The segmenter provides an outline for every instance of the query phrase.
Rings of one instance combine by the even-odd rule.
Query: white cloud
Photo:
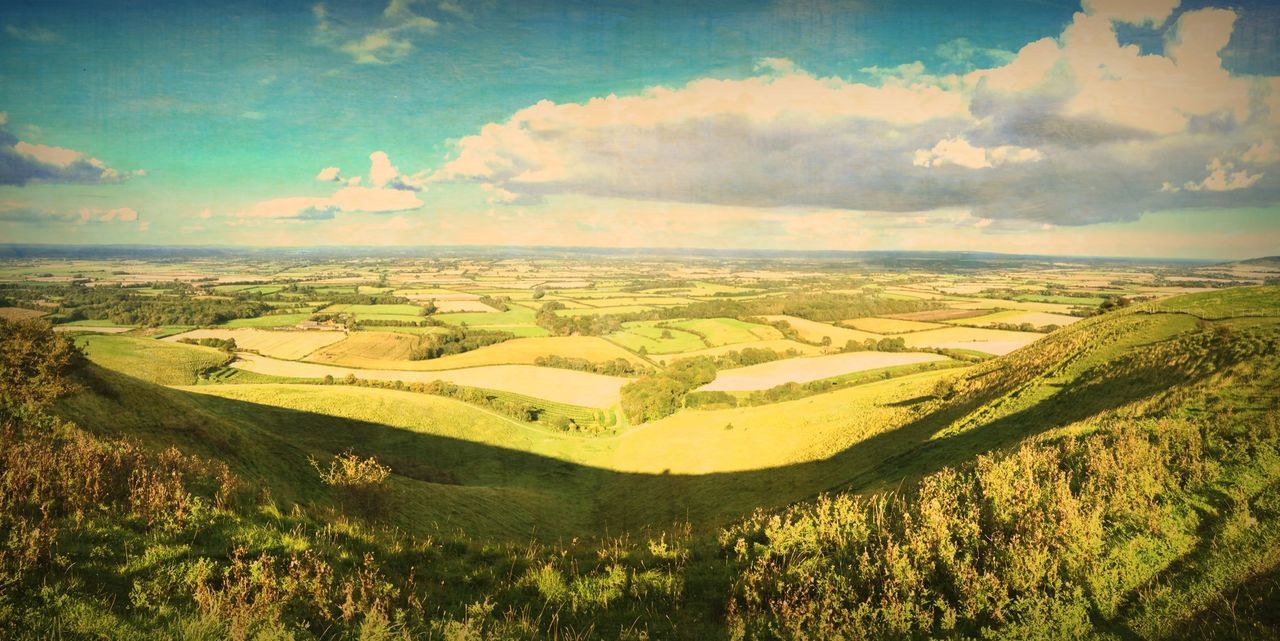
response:
[[[1086,14],[1116,21],[1139,25],[1148,25],[1159,26],[1165,23],[1173,10],[1179,6],[1181,0],[1083,0],[1082,7]]]
[[[1262,142],[1250,146],[1241,157],[1242,162],[1258,165],[1275,163],[1280,160],[1280,146],[1277,145],[1274,139],[1269,139]]]
[[[340,177],[340,169],[337,167],[327,167],[323,169],[315,176],[315,180],[324,182],[337,181],[343,180]]]
[[[1215,157],[1205,169],[1210,173],[1202,181],[1185,183],[1182,188],[1191,191],[1231,191],[1250,188],[1265,175],[1261,173],[1251,174],[1246,170],[1240,170],[1236,171],[1234,163],[1223,161]]]
[[[0,185],[24,185],[30,182],[63,183],[113,183],[123,181],[131,177],[145,175],[144,171],[123,172],[107,166],[103,161],[76,150],[62,147],[29,143],[20,139],[3,127],[7,124],[7,115],[0,122]]]
[[[917,150],[913,155],[913,165],[921,167],[939,167],[949,165],[954,165],[971,169],[991,168],[1008,163],[1033,162],[1043,159],[1043,154],[1037,150],[1006,145],[988,149],[973,146],[963,137],[954,137],[941,140],[929,150]]]
[[[1215,157],[1257,166],[1272,153],[1267,145],[1280,121],[1280,78],[1234,74],[1223,68],[1220,56],[1234,29],[1235,12],[1218,9],[1186,10],[1169,22],[1177,2],[1094,0],[1056,37],[1033,41],[1012,56],[993,53],[988,60],[1009,62],[958,76],[933,75],[920,63],[864,70],[877,84],[814,77],[785,58],[759,60],[756,75],[740,79],[700,78],[680,87],[650,87],[637,95],[597,97],[581,103],[538,102],[459,140],[451,157],[429,176],[431,181],[480,183],[492,204],[525,204],[553,194],[574,194],[687,203],[778,207],[785,206],[912,212],[964,207],[977,218],[1068,225],[1133,219],[1153,209],[1208,205],[1251,206],[1280,202],[1280,186],[1272,174],[1236,169],[1205,177],[1204,164]],[[1163,52],[1145,54],[1135,45],[1121,45],[1115,29],[1122,23],[1148,25],[1165,37]],[[957,45],[958,60],[976,55]]]
[[[344,185],[331,195],[320,197],[306,196],[275,198],[260,202],[232,214],[233,218],[242,221],[247,219],[325,220],[335,218],[338,213],[349,212],[386,213],[418,209],[423,203],[416,194],[422,188],[407,184],[384,152],[378,151],[371,154],[371,176],[377,176],[371,187],[358,186],[359,176],[349,180],[342,180],[336,167],[323,169],[315,178],[327,182],[337,182]]]

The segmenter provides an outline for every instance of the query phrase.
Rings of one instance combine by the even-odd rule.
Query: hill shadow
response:
[[[467,534],[510,538],[591,536],[687,523],[700,530],[722,525],[758,508],[776,508],[832,490],[868,491],[891,488],[943,468],[969,462],[977,455],[1012,446],[1030,435],[1072,423],[1167,389],[1168,373],[1154,367],[1125,369],[1123,385],[1097,368],[1033,406],[941,438],[941,431],[998,395],[994,394],[942,407],[894,429],[875,434],[826,459],[764,469],[703,474],[637,473],[584,465],[530,452],[374,423],[161,387],[96,367],[89,368],[93,398],[67,404],[69,417],[94,431],[123,435],[223,460],[250,483],[269,489],[277,500],[305,505],[332,505],[332,498],[309,463],[349,449],[363,456],[373,455],[393,469],[392,523],[413,531],[463,531]]]

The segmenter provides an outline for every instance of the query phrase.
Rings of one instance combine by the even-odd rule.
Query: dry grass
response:
[[[238,328],[236,329],[199,329],[167,337],[161,340],[176,342],[181,339],[199,339],[206,338],[235,339],[238,349],[255,351],[263,355],[284,359],[300,359],[323,347],[342,341],[348,337],[344,332],[336,331],[268,330],[252,328]]]
[[[720,372],[714,381],[699,389],[703,391],[752,391],[768,389],[789,382],[802,383],[867,370],[942,360],[946,358],[936,354],[913,352],[890,353],[882,352],[855,352],[850,353],[780,360]]]
[[[354,368],[274,359],[250,354],[241,354],[241,359],[233,363],[234,367],[262,374],[299,378],[322,378],[326,375],[341,378],[350,375],[360,379],[427,383],[439,380],[462,385],[510,392],[561,403],[600,408],[608,407],[618,402],[620,388],[631,381],[625,378],[606,376],[571,370],[523,365],[497,365],[438,371],[421,371]]]
[[[0,319],[9,320],[21,320],[41,316],[45,313],[39,311],[16,307],[0,307]]]

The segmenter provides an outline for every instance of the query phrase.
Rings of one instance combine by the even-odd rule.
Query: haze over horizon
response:
[[[1280,244],[1280,10],[1262,1],[1086,0],[1083,7],[1066,2],[914,3],[847,0],[709,3],[476,2],[401,0],[344,3],[305,1],[258,6],[251,2],[10,2],[1,8],[0,243],[283,246],[474,245],[833,250],[952,250],[1054,255],[1233,259],[1275,255]]]

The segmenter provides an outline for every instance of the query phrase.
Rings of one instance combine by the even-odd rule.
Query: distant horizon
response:
[[[1216,257],[1138,256],[1022,253],[979,250],[915,249],[785,249],[640,246],[624,247],[577,245],[501,245],[469,244],[404,245],[343,245],[337,244],[284,246],[219,244],[97,243],[0,243],[0,259],[16,258],[3,252],[11,249],[79,251],[108,253],[112,250],[126,251],[131,249],[150,250],[241,252],[254,253],[278,251],[284,253],[324,252],[376,255],[380,252],[395,254],[434,250],[460,251],[475,250],[493,254],[508,251],[530,253],[590,253],[613,254],[640,253],[706,257],[733,257],[874,256],[879,255],[962,256],[1020,259],[1074,259],[1090,261],[1215,264],[1225,264],[1280,257],[1280,255],[1252,255],[1244,257]],[[19,257],[50,257],[37,254]]]

